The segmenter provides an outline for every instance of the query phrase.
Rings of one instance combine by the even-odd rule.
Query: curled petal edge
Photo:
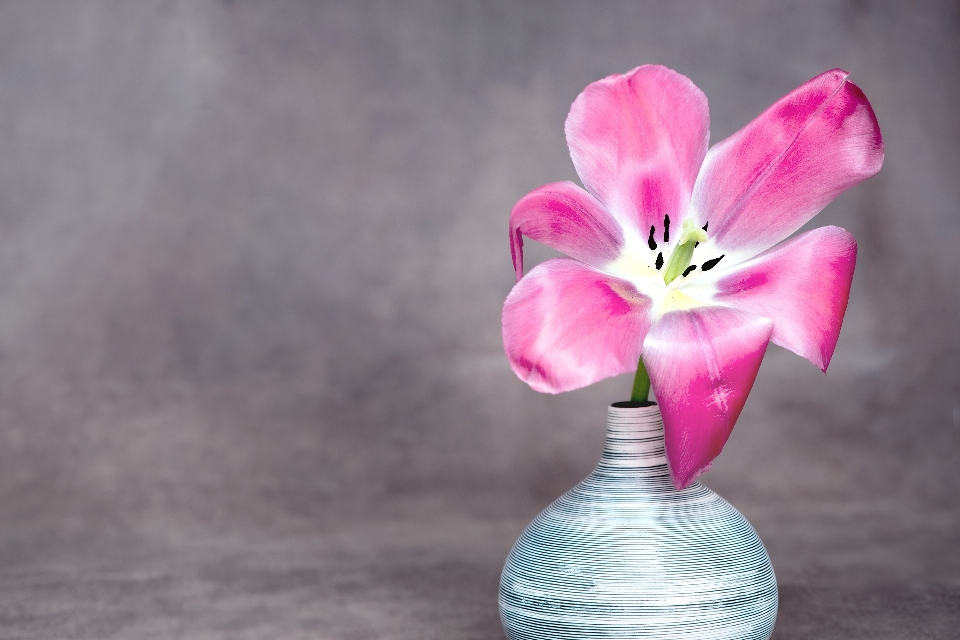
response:
[[[572,182],[566,181],[548,184],[533,190],[518,201],[511,211],[509,226],[511,255],[518,282],[523,277],[523,235],[533,239],[589,265],[600,267],[618,256],[623,244],[623,235],[621,229],[598,200]]]

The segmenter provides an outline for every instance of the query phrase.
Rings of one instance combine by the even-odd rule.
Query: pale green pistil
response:
[[[664,273],[664,282],[668,284],[683,274],[691,264],[694,250],[696,244],[705,242],[709,239],[706,231],[697,227],[691,219],[685,219],[682,225],[682,231],[676,247],[672,253]]]

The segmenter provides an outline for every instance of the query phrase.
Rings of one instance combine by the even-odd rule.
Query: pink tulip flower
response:
[[[740,131],[708,150],[709,118],[706,96],[686,77],[665,67],[648,65],[592,83],[574,100],[564,128],[573,163],[585,189],[567,181],[545,185],[524,196],[510,213],[510,243],[518,281],[504,303],[503,324],[504,348],[515,373],[537,391],[555,393],[581,388],[604,378],[636,370],[641,355],[663,416],[666,450],[674,485],[679,489],[692,484],[720,453],[742,409],[770,340],[804,357],[825,371],[834,351],[847,302],[856,258],[856,244],[850,233],[838,227],[823,227],[786,239],[843,191],[880,170],[884,147],[875,114],[861,90],[838,68],[819,75],[783,97]],[[570,256],[546,261],[523,276],[523,235]]]

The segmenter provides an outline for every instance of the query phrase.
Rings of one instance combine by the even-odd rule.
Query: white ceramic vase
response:
[[[501,577],[499,601],[502,624],[510,640],[548,640],[606,638],[729,640],[767,640],[773,632],[778,603],[775,575],[764,546],[748,521],[725,500],[698,482],[680,492],[673,488],[665,459],[662,420],[657,405],[639,406],[634,403],[617,403],[609,407],[606,446],[597,468],[584,480],[549,506],[527,527],[510,552]]]

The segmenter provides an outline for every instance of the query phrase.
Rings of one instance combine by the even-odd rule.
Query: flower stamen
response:
[[[650,231],[648,239],[648,246],[651,251],[657,249],[657,244],[654,238],[655,226],[652,225],[650,228]]]
[[[722,255],[718,257],[704,262],[701,268],[702,271],[707,271],[715,267],[718,262],[726,255],[722,253]]]
[[[668,244],[669,240],[669,236],[670,220],[669,215],[664,215],[664,227],[663,242]]]

